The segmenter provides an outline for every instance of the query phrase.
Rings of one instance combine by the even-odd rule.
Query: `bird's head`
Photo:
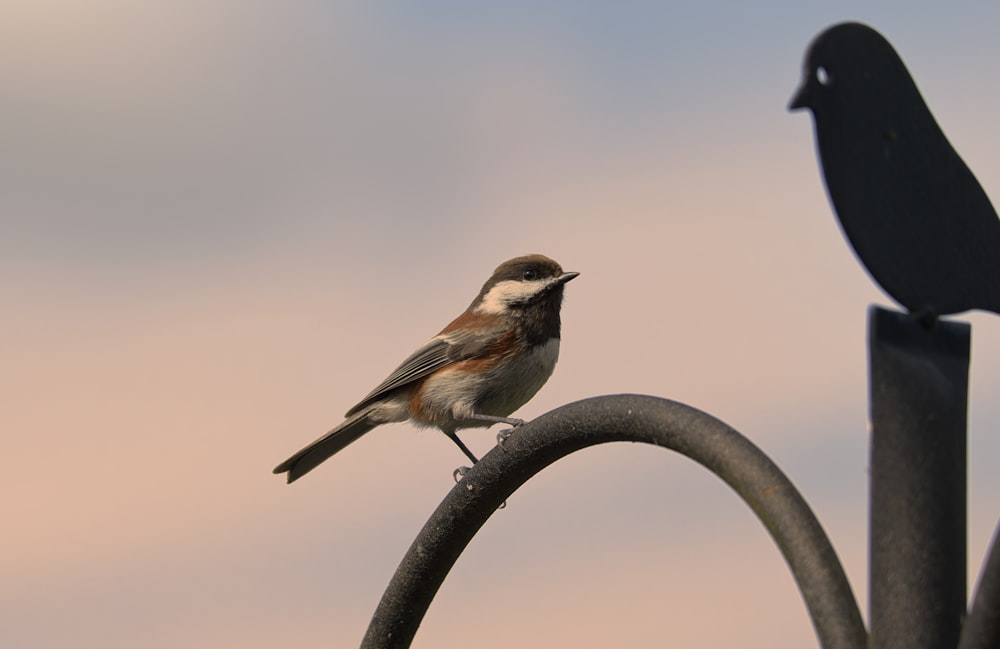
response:
[[[562,300],[564,284],[577,276],[578,272],[564,272],[559,264],[547,257],[537,254],[513,258],[501,264],[483,286],[479,294],[468,309],[472,312],[499,315],[509,313],[542,303],[554,305],[557,310]]]
[[[908,91],[906,87],[915,87],[902,61],[889,42],[877,31],[863,24],[850,22],[832,26],[818,35],[809,46],[803,66],[802,82],[789,104],[789,110],[810,109],[817,118],[835,112],[862,114],[875,107],[891,106],[893,102],[885,95]]]

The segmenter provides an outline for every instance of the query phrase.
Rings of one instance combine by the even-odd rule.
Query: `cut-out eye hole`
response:
[[[832,79],[830,74],[828,70],[823,66],[819,66],[816,70],[816,79],[820,85],[825,86],[831,85]]]
[[[534,269],[525,269],[522,274],[522,279],[526,281],[532,281],[538,278],[538,272]]]

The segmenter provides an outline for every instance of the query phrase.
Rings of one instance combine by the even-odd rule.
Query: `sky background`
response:
[[[496,265],[516,255],[540,251],[582,275],[567,287],[561,360],[549,384],[518,414],[527,419],[580,398],[625,391],[659,395],[708,411],[743,432],[778,462],[810,502],[836,546],[864,612],[867,608],[867,307],[891,304],[857,264],[830,211],[815,160],[810,116],[786,112],[809,40],[835,21],[859,19],[882,31],[902,54],[939,121],[995,202],[1000,193],[999,3],[623,2],[426,2],[6,0],[0,6],[0,446],[5,466],[0,475],[0,646],[27,648],[357,647],[388,580],[422,524],[453,485],[451,473],[465,459],[441,433],[400,424],[378,429],[291,487],[271,467],[325,431],[415,348],[463,310]],[[679,455],[622,443],[579,451],[530,480],[487,524],[460,559],[424,620],[413,647],[814,647],[811,623],[782,558],[757,519],[721,481]],[[970,588],[996,521],[1000,449],[1000,323],[993,315],[974,314],[970,417]],[[478,454],[491,449],[495,431],[468,431],[463,437]]]

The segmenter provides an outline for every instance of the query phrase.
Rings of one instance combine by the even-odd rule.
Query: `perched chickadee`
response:
[[[347,414],[344,422],[276,467],[274,474],[286,473],[289,484],[380,424],[409,420],[417,426],[440,428],[474,464],[478,460],[456,435],[458,428],[487,427],[499,422],[517,426],[521,421],[506,418],[533,397],[552,374],[558,358],[560,339],[560,311],[565,283],[579,275],[575,272],[564,272],[557,262],[538,254],[514,258],[499,265],[467,310],[408,358]]]

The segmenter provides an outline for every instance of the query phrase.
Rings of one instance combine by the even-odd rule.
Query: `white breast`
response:
[[[433,409],[452,413],[453,418],[463,426],[471,413],[505,417],[511,414],[533,397],[551,376],[558,359],[560,340],[554,337],[515,361],[486,372],[477,379],[471,379],[466,373],[443,370],[430,377],[424,385],[423,396],[425,404],[432,405]]]

